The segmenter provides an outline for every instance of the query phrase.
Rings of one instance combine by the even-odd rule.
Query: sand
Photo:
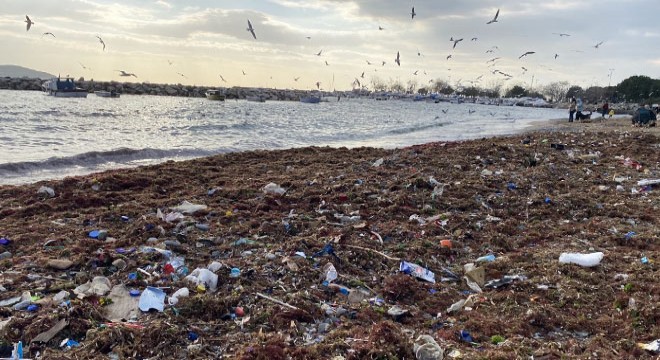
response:
[[[659,186],[637,186],[639,179],[660,179],[660,141],[657,128],[632,128],[626,119],[567,124],[564,119],[521,135],[457,142],[434,143],[393,150],[312,147],[301,149],[245,152],[24,185],[0,187],[0,236],[12,240],[0,250],[11,252],[12,257],[0,261],[1,301],[29,291],[40,307],[34,312],[0,308],[0,322],[12,318],[0,331],[5,357],[7,348],[21,339],[34,357],[88,359],[117,358],[364,359],[414,359],[415,338],[429,334],[449,358],[475,359],[654,358],[658,355],[637,346],[660,337],[659,234]],[[142,313],[134,322],[108,322],[108,294],[76,299],[72,290],[96,276],[105,276],[112,284],[143,291],[147,285],[161,287],[169,295],[186,285],[192,294],[161,312]],[[143,245],[165,248],[184,258],[189,271],[218,261],[218,288],[203,291],[181,277],[165,274],[163,255],[138,251]],[[599,265],[592,267],[558,263],[561,252],[605,253]],[[184,201],[208,207],[169,223],[157,217],[157,209],[166,215]],[[399,271],[401,259],[435,272],[435,284]],[[495,261],[475,263],[482,269],[471,273],[479,288],[464,280],[464,265],[491,253]],[[30,341],[63,319],[69,324],[44,344]],[[331,262],[339,275],[332,286],[324,286],[322,268]],[[70,292],[70,305],[61,306],[49,300],[62,289]],[[58,345],[68,337],[82,345],[68,350]],[[281,195],[263,192],[270,182],[286,191]],[[91,230],[107,230],[104,241],[88,237]],[[448,314],[449,306],[467,298],[467,306]],[[51,187],[56,195],[36,194],[41,185]],[[129,278],[139,267],[152,275]],[[484,286],[489,280],[500,280],[498,288]],[[241,269],[239,277],[230,277],[231,268]],[[331,244],[332,254],[321,251]]]

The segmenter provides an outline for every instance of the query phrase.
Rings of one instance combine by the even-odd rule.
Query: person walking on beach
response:
[[[570,101],[569,108],[569,122],[573,122],[574,119],[574,115],[576,111],[576,101],[575,97],[572,97]]]
[[[607,101],[606,100],[602,107],[601,112],[603,120],[604,119],[606,114],[610,113],[609,112],[609,105]]]

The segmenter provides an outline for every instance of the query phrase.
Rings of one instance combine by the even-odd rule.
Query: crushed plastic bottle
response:
[[[327,286],[330,283],[337,279],[338,275],[337,271],[333,264],[329,262],[325,264],[322,270],[323,275],[324,273],[325,279],[323,283],[323,284]]]
[[[583,254],[579,253],[562,253],[559,258],[559,263],[567,263],[576,264],[585,267],[591,267],[599,265],[604,256],[603,252],[596,252],[594,253]]]

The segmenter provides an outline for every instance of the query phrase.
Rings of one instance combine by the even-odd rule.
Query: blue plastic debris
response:
[[[474,341],[469,332],[465,330],[461,330],[459,334],[460,338],[460,340],[470,343],[473,343]]]
[[[421,279],[435,284],[435,274],[431,271],[418,265],[404,261],[400,262],[400,271],[404,273]]]

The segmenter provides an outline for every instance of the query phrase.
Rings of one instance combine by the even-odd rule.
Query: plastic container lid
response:
[[[130,296],[135,297],[140,296],[141,293],[140,290],[135,289],[131,289],[129,292]]]

